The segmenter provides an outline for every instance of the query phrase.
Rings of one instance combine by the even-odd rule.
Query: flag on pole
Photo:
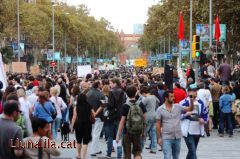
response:
[[[179,23],[178,34],[179,41],[180,40],[184,40],[184,23],[182,14],[182,10],[180,13]]]
[[[215,27],[214,40],[215,38],[218,43],[221,36],[220,25],[218,16],[217,15],[215,22]]]

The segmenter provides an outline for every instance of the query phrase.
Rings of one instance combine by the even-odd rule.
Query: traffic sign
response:
[[[56,62],[55,61],[51,61],[50,64],[51,67],[56,67]]]

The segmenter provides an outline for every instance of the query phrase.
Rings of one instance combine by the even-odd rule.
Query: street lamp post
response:
[[[190,63],[191,65],[193,61],[192,56],[192,40],[193,36],[192,33],[193,35],[192,30],[192,14],[193,4],[192,0],[190,0],[190,54],[189,52],[190,56]]]
[[[77,39],[77,67],[78,65],[78,61],[79,55],[78,48],[79,50],[78,43],[78,36]]]
[[[209,43],[209,48],[213,47],[212,46],[212,0],[210,0],[209,8],[210,6],[209,11],[210,9],[209,22],[210,34],[209,38],[210,36]]]
[[[55,48],[55,32],[54,19],[54,11],[55,3],[56,2],[52,1],[52,42],[53,50],[52,48],[53,52],[53,56],[54,58]],[[54,71],[54,66],[53,68],[53,73]]]
[[[65,30],[64,41],[64,60],[65,58],[64,63],[64,72],[68,71],[67,70],[67,63],[66,59],[67,55],[67,41],[66,32]],[[69,13],[65,13],[65,15],[69,15]]]
[[[18,48],[18,62],[20,62],[20,24],[19,20],[20,22],[19,17],[19,0],[17,0],[17,20],[18,34],[18,40],[17,44]]]

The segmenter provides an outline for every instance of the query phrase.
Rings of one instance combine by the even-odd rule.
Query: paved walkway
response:
[[[201,138],[199,144],[197,153],[198,159],[240,159],[240,132],[236,132],[235,130],[234,137],[230,138],[226,135],[226,137],[222,138],[218,137],[217,132],[215,131],[211,133],[211,137],[207,137]],[[76,150],[74,149],[61,149],[61,156],[57,159],[69,159],[73,158],[74,159],[76,155]],[[145,148],[143,154],[143,159],[163,159],[163,153],[161,152],[157,152],[157,154],[150,154]],[[102,146],[102,150],[103,154],[98,156],[99,157],[92,157],[88,156],[89,159],[99,159],[103,158],[106,154],[106,142],[103,140],[101,140]],[[186,158],[187,150],[184,140],[185,139],[182,139],[180,159],[184,159]],[[74,139],[74,134],[70,135],[70,139]],[[113,153],[111,156],[116,157],[116,153]]]

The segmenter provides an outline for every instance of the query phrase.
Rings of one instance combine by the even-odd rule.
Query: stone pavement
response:
[[[215,129],[211,134],[211,136],[202,138],[200,140],[197,153],[198,159],[240,159],[240,132],[234,131],[234,136],[230,139],[226,134],[224,138],[222,138],[218,137],[217,131]],[[61,149],[61,156],[53,159],[74,159],[76,155],[76,150],[74,149]],[[144,149],[143,155],[143,159],[163,159],[163,153],[159,151],[155,154],[151,154],[150,155],[149,150]],[[92,157],[88,156],[88,159],[103,159],[106,154],[106,142],[103,140],[101,140],[101,145],[102,151],[103,153],[97,157]],[[184,159],[186,158],[187,150],[184,140],[185,139],[182,139],[181,144],[181,148],[180,159]],[[71,134],[69,138],[74,141],[75,135]],[[113,158],[116,157],[116,153],[112,153]]]

